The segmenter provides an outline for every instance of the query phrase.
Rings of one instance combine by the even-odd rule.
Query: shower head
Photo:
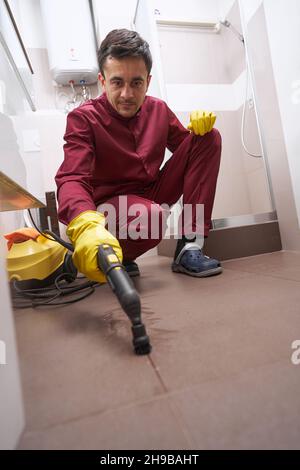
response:
[[[225,20],[220,21],[220,24],[224,26],[225,27],[229,28],[239,39],[243,44],[244,42],[244,37],[229,21],[225,19]]]

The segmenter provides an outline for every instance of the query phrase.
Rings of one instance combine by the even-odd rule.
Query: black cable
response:
[[[73,244],[66,242],[58,236],[58,235],[48,229],[44,231],[44,233],[49,234],[53,237],[54,241],[56,241],[69,250],[73,252],[74,250]]]
[[[56,241],[52,238],[50,238],[45,235],[44,234],[37,226],[35,222],[31,213],[30,209],[27,209],[29,216],[34,227],[41,235],[48,239],[52,241]]]
[[[97,282],[91,281],[85,281],[78,284],[79,280],[74,280],[78,285],[72,286],[69,285],[65,286],[60,286],[58,282],[62,282],[62,277],[67,274],[61,274],[55,279],[55,283],[53,286],[45,288],[29,289],[21,289],[17,284],[18,281],[13,281],[12,286],[12,300],[14,308],[32,308],[40,306],[57,305],[63,305],[73,303],[86,298],[94,292],[96,287],[101,285]],[[59,298],[65,297],[68,296],[74,296],[69,300],[55,301]],[[86,289],[88,291],[74,297],[75,294]],[[71,276],[73,275],[69,274],[67,275]]]
[[[52,241],[56,241],[63,246],[69,250],[73,252],[74,250],[73,245],[70,243],[66,242],[56,234],[53,232],[47,229],[42,232],[38,227],[35,222],[31,213],[30,209],[27,209],[28,212],[32,223],[35,229],[43,236],[47,239],[51,240]],[[51,235],[52,238],[47,237],[45,234]]]

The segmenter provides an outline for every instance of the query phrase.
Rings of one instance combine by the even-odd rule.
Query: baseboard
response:
[[[271,222],[235,227],[231,227],[211,230],[209,236],[205,241],[204,247],[204,251],[206,255],[222,260],[234,259],[244,257],[273,252],[282,250],[281,240],[278,222],[274,221]],[[175,238],[163,239],[158,246],[158,255],[173,257],[177,241]]]

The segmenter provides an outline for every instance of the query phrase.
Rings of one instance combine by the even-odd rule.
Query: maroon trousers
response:
[[[211,225],[211,217],[220,162],[221,150],[221,136],[218,130],[214,129],[202,137],[191,134],[183,141],[160,171],[158,178],[151,186],[145,189],[143,193],[132,194],[126,195],[128,210],[134,204],[139,204],[139,220],[147,222],[148,237],[133,239],[120,237],[120,229],[123,235],[137,215],[130,215],[124,218],[121,214],[119,196],[111,198],[105,203],[114,206],[116,213],[117,236],[123,251],[124,260],[133,260],[158,244],[162,238],[164,230],[164,212],[160,206],[164,203],[170,206],[176,203],[183,194],[183,204],[204,204],[204,236],[207,236]],[[160,223],[159,234],[151,238],[151,222],[158,219]],[[102,205],[97,209],[102,212]],[[141,226],[140,231],[145,234]]]

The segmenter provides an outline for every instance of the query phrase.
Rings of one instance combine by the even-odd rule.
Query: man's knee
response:
[[[222,142],[222,138],[220,133],[217,128],[213,128],[210,132],[206,133],[201,139],[197,139],[197,148],[201,154],[207,155],[208,160],[215,159],[219,160],[221,156]]]
[[[212,135],[212,139],[214,143],[217,147],[221,147],[222,143],[222,137],[218,129],[215,128],[214,127],[210,133]]]
[[[217,150],[221,148],[222,142],[222,138],[220,133],[218,129],[214,128],[209,132],[204,135],[206,136],[204,136],[209,143],[210,147],[214,147]]]
[[[210,149],[211,151],[215,151],[215,154],[218,155],[220,154],[222,145],[222,138],[220,133],[217,128],[213,128],[210,132],[206,133],[203,137],[193,135],[192,138],[192,143],[194,150],[201,152],[201,153],[207,149]]]

